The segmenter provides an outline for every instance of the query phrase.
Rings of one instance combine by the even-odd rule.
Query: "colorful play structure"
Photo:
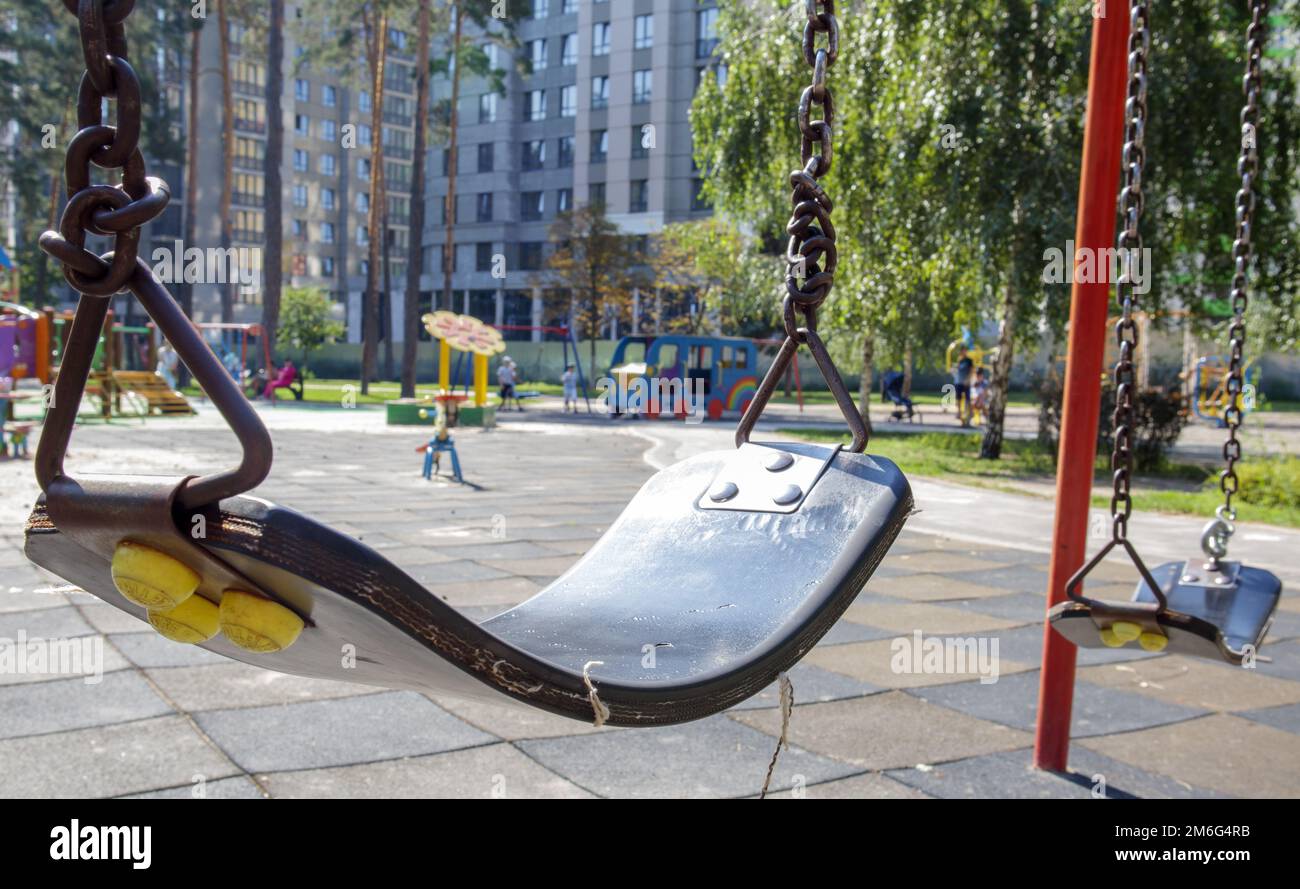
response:
[[[505,344],[500,331],[472,316],[441,310],[423,315],[421,321],[432,338],[439,343],[437,394],[431,398],[398,399],[386,402],[388,424],[409,425],[430,425],[443,421],[447,426],[470,425],[489,427],[495,425],[495,408],[488,403],[489,375],[489,358],[505,351]],[[455,392],[453,386],[452,351],[462,357],[471,355],[473,378],[473,394]]]
[[[754,340],[743,338],[665,334],[625,336],[619,341],[612,356],[609,376],[613,383],[612,391],[607,394],[611,415],[642,413],[653,418],[661,416],[684,418],[690,409],[686,400],[701,397],[705,414],[715,421],[728,412],[744,413],[758,387],[757,349]]]
[[[422,473],[423,479],[430,480],[439,472],[441,465],[441,454],[448,453],[451,461],[452,477],[458,482],[464,482],[459,458],[454,441],[447,427],[445,416],[440,410],[435,419],[435,429],[433,437],[425,444],[415,450],[424,454]]]
[[[1230,400],[1228,392],[1230,380],[1228,361],[1222,356],[1201,356],[1197,361],[1193,373],[1193,395],[1191,407],[1197,417],[1221,428],[1226,425],[1225,410],[1231,400],[1244,416],[1257,406],[1260,378],[1259,364],[1253,360],[1247,361],[1243,368],[1245,389]]]

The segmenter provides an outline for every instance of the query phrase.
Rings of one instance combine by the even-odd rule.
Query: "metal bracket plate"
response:
[[[814,456],[787,450],[775,443],[757,443],[747,442],[732,453],[698,501],[699,509],[790,514],[798,510],[842,446],[828,447]]]
[[[1241,566],[1240,562],[1221,561],[1215,564],[1202,555],[1187,560],[1176,580],[1180,586],[1200,587],[1207,589],[1229,590],[1237,588]]]

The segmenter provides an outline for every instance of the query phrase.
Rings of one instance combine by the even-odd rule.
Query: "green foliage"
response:
[[[281,343],[290,345],[302,351],[302,366],[301,371],[305,373],[310,351],[344,335],[344,325],[330,318],[332,302],[326,292],[321,288],[303,287],[286,287],[282,294],[279,337]]]
[[[784,290],[783,281],[784,267],[778,258],[758,252],[754,243],[723,218],[714,218],[669,224],[656,237],[650,263],[655,286],[662,293],[689,292],[695,300],[697,311],[683,317],[695,333],[701,319],[707,319],[713,329],[736,335],[765,336],[780,324],[779,307]]]
[[[1174,390],[1149,389],[1136,394],[1135,402],[1134,466],[1142,472],[1154,472],[1168,465],[1167,456],[1188,422],[1188,406],[1180,391]],[[1062,409],[1063,390],[1060,380],[1054,376],[1043,382],[1040,391],[1038,441],[1055,456],[1058,447]],[[1115,387],[1106,381],[1102,386],[1097,445],[1097,454],[1108,461],[1114,440],[1111,418],[1115,408]]]

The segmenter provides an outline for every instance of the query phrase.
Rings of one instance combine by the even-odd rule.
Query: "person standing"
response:
[[[156,371],[163,379],[170,390],[175,390],[177,385],[176,380],[176,373],[179,363],[179,356],[169,342],[164,341],[158,350]]]
[[[562,381],[564,405],[564,412],[569,412],[570,403],[572,403],[574,413],[578,413],[577,394],[577,376],[574,365],[569,364],[562,376]]]
[[[971,377],[974,366],[965,346],[962,346],[958,353],[958,359],[953,371],[953,380],[956,397],[958,416],[960,425],[965,427],[970,425],[972,412],[970,394],[970,387]]]

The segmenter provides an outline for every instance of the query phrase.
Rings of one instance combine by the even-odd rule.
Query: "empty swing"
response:
[[[1055,630],[1080,647],[1121,647],[1134,642],[1147,651],[1167,651],[1250,665],[1269,628],[1281,594],[1281,581],[1273,573],[1225,559],[1237,516],[1232,500],[1239,484],[1234,465],[1242,456],[1237,432],[1243,419],[1243,359],[1255,183],[1258,172],[1257,132],[1261,87],[1260,66],[1265,38],[1266,0],[1251,0],[1252,20],[1248,27],[1241,152],[1237,165],[1242,184],[1236,196],[1236,235],[1233,245],[1232,319],[1229,329],[1230,351],[1223,418],[1228,434],[1222,450],[1224,466],[1219,478],[1224,501],[1201,534],[1201,555],[1148,570],[1126,534],[1133,505],[1129,494],[1134,426],[1134,354],[1138,332],[1131,315],[1137,309],[1128,265],[1116,285],[1123,312],[1115,329],[1120,351],[1115,370],[1114,445],[1111,462],[1115,485],[1111,502],[1112,540],[1066,584],[1069,598],[1051,609],[1048,617]],[[1142,246],[1138,226],[1143,204],[1141,188],[1146,116],[1146,57],[1149,50],[1149,17],[1144,3],[1133,6],[1129,48],[1129,83],[1124,157],[1126,178],[1119,198],[1125,226],[1119,237],[1120,254],[1126,258]],[[1126,603],[1091,599],[1080,592],[1084,579],[1116,545],[1124,547],[1141,576],[1132,600]]]
[[[69,147],[66,171],[69,199],[59,230],[40,240],[81,296],[36,462],[42,494],[27,524],[26,554],[36,563],[126,612],[145,618],[163,635],[271,670],[373,685],[523,703],[582,720],[593,718],[592,683],[612,725],[651,726],[698,719],[729,707],[766,687],[810,650],[861,590],[903,526],[913,502],[907,480],[891,461],[864,455],[867,432],[817,330],[817,310],[830,293],[836,259],[832,204],[818,180],[831,169],[833,108],[825,78],[839,47],[833,0],[808,0],[802,54],[815,73],[799,102],[802,168],[793,173],[784,343],[736,431],[736,449],[693,456],[652,476],[590,551],[550,586],[520,605],[480,625],[439,599],[375,550],[290,509],[248,495],[269,473],[272,451],[268,430],[136,251],[140,227],[168,201],[165,184],[145,176],[138,140],[140,111],[138,79],[126,59],[123,21],[132,3],[64,0],[79,20],[87,67],[78,98],[79,132]],[[111,295],[124,287],[135,296],[175,348],[238,438],[243,454],[237,467],[205,477],[69,476],[62,465],[95,345]],[[853,433],[848,446],[750,442],[751,431],[801,344],[808,345]],[[98,258],[83,248],[86,231],[116,235],[115,251]],[[123,168],[123,186],[90,185],[90,164]],[[118,101],[117,127],[102,124],[102,98]],[[813,104],[822,106],[822,119],[809,119]]]

